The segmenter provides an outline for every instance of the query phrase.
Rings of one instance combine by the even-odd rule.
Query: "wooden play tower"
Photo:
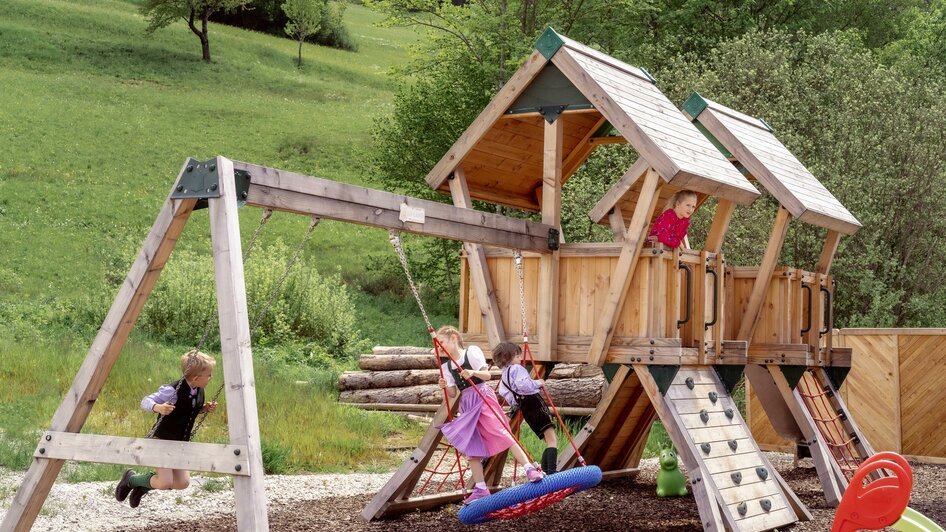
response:
[[[607,393],[575,441],[587,462],[601,467],[606,478],[635,473],[653,419],[660,417],[686,466],[703,525],[706,530],[768,530],[811,518],[809,513],[759,449],[730,395],[747,362],[747,340],[726,338],[727,281],[721,248],[735,205],[752,203],[760,194],[729,160],[663,95],[647,72],[547,30],[531,55],[426,177],[430,187],[450,194],[457,207],[468,207],[476,200],[539,212],[545,225],[560,227],[562,185],[600,144],[629,143],[640,156],[589,215],[594,221],[604,220],[613,228],[613,243],[566,244],[560,236],[551,245],[551,253],[524,253],[526,300],[520,304],[512,250],[466,243],[461,286],[460,328],[466,341],[487,349],[503,340],[522,342],[521,304],[533,333],[529,339],[540,365],[581,361],[602,366],[610,381]],[[461,491],[425,495],[416,488],[443,438],[436,426],[447,417],[443,406],[418,447],[362,513],[366,520],[459,500]],[[712,195],[720,201],[704,250],[673,250],[645,245],[646,232],[670,196],[681,188],[697,191],[700,203]],[[495,486],[501,476],[502,457],[487,464],[487,481]],[[569,449],[559,458],[560,469],[575,466],[578,457]]]
[[[805,167],[777,138],[767,123],[711,101],[695,93],[683,105],[684,112],[733,164],[752,180],[765,188],[780,204],[761,265],[749,267],[729,265],[726,270],[726,337],[749,342],[746,375],[751,385],[748,400],[753,433],[763,445],[784,437],[813,457],[828,503],[837,504],[857,466],[874,452],[845,405],[838,390],[851,367],[851,349],[833,346],[832,304],[835,289],[830,269],[841,236],[855,233],[862,225]],[[826,229],[826,237],[814,272],[790,265],[779,265],[779,258],[791,218]]]

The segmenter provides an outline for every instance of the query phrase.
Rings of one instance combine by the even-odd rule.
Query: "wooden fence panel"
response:
[[[899,348],[900,418],[902,454],[921,456],[946,458],[946,415],[942,406],[946,401],[946,388],[944,382],[946,372],[946,335],[900,335],[898,344]],[[856,418],[860,424],[863,429],[863,421]]]
[[[842,396],[850,411],[851,415],[869,442],[876,451],[891,451],[900,452],[900,406],[901,388],[899,380],[897,335],[884,334],[854,335],[845,334],[843,330],[839,336],[844,339],[844,346],[853,348],[852,368],[841,389]]]

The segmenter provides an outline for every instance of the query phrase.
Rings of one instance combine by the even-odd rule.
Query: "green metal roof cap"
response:
[[[550,60],[564,43],[564,41],[560,35],[549,25],[536,42],[535,47],[547,60]]]
[[[683,104],[683,110],[694,120],[708,107],[708,103],[698,92],[694,91]]]

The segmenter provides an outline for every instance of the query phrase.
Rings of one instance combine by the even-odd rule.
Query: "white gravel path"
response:
[[[123,526],[145,526],[170,517],[182,520],[234,512],[233,490],[228,478],[194,477],[188,489],[180,491],[156,491],[144,496],[140,508],[132,509],[126,504],[115,501],[113,493],[115,482],[55,483],[32,531],[55,531],[98,532],[115,530]],[[277,475],[266,476],[266,492],[270,505],[291,501],[311,500],[331,496],[345,496],[377,492],[390,477],[391,473],[378,474],[345,474]],[[23,473],[0,469],[0,521],[4,516],[17,489],[22,481]]]

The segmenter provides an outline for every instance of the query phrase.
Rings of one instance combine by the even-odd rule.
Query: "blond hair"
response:
[[[181,370],[185,378],[191,378],[214,368],[217,363],[214,358],[196,349],[192,349],[181,356]]]
[[[521,348],[516,344],[509,342],[502,342],[492,349],[492,359],[494,364],[500,368],[502,368],[510,364],[513,359],[522,352]]]
[[[440,327],[436,332],[436,336],[455,336],[457,339],[457,344],[460,349],[464,349],[465,347],[462,336],[458,329],[452,326],[446,325]]]
[[[696,192],[692,190],[685,190],[680,190],[673,194],[668,201],[666,208],[669,209],[673,209],[681,202],[686,198],[692,196],[695,200],[699,198]]]

